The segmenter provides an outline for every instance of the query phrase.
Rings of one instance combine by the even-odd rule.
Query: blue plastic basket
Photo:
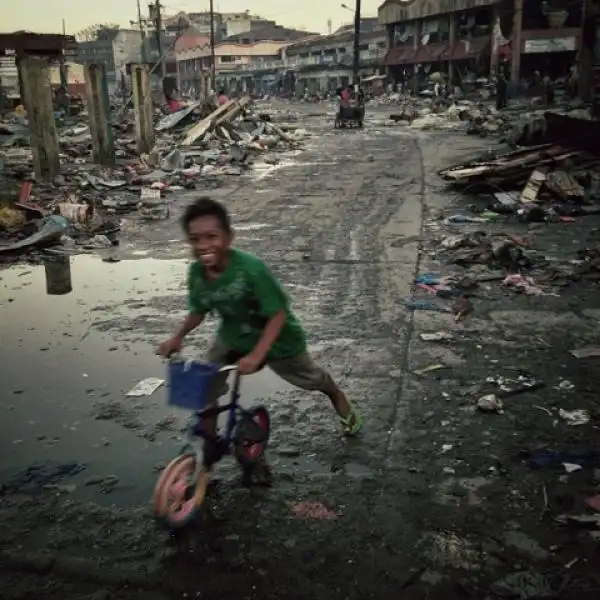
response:
[[[168,364],[167,383],[167,402],[170,406],[174,406],[192,411],[199,411],[204,409],[209,401],[214,378],[220,369],[220,365],[203,363],[192,361],[175,361]]]

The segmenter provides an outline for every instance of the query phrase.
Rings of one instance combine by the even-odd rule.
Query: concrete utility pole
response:
[[[104,65],[89,64],[85,66],[85,72],[86,95],[92,141],[94,163],[112,167],[115,159],[113,142],[114,142],[112,126],[110,119],[110,108],[107,79]]]
[[[216,69],[215,46],[215,34],[214,11],[214,0],[210,0],[209,8],[210,14],[210,54],[211,58],[210,69],[210,77],[211,89],[214,94],[216,91]]]
[[[138,21],[141,38],[141,59],[144,64],[148,64],[146,49],[146,45],[145,38],[146,40],[144,25],[142,17],[141,9],[140,0],[137,0]]]
[[[133,65],[132,70],[132,75],[133,101],[135,117],[135,126],[136,140],[138,153],[142,154],[150,152],[154,145],[153,108],[149,72],[147,65]]]
[[[50,81],[48,62],[43,58],[23,57],[19,62],[19,73],[22,83],[23,103],[27,111],[31,146],[35,173],[37,182],[50,181],[58,174],[60,165],[58,141],[54,117],[52,92]]]
[[[354,52],[353,69],[354,85],[358,85],[360,80],[359,76],[360,66],[360,40],[361,18],[361,0],[356,0],[355,5],[354,34]]]
[[[59,67],[60,82],[61,90],[65,93],[63,94],[68,94],[68,68],[66,62],[66,58],[63,52],[61,57]],[[64,18],[62,20],[62,35],[65,36],[66,34],[66,22]]]
[[[166,65],[163,59],[162,38],[162,16],[161,12],[162,6],[160,0],[156,0],[154,4],[149,5],[150,18],[154,25],[158,52],[162,77],[164,78],[166,74]]]

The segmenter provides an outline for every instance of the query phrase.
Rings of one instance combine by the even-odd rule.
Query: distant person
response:
[[[341,104],[345,106],[349,104],[348,103],[350,99],[350,91],[349,89],[346,85],[341,92],[340,97]]]
[[[217,100],[219,105],[220,107],[230,101],[224,90],[220,90],[218,94]]]
[[[554,104],[554,84],[551,78],[546,74],[542,80],[542,93],[543,101],[544,105],[550,105]]]
[[[496,107],[499,111],[507,107],[508,101],[508,83],[503,73],[500,73],[497,80],[496,87]]]

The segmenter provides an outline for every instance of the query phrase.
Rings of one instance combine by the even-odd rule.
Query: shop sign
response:
[[[576,41],[574,36],[564,37],[545,38],[526,40],[524,47],[524,53],[528,54],[539,53],[549,53],[573,51],[576,49]]]

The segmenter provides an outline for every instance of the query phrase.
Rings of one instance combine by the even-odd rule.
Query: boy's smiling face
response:
[[[195,219],[190,222],[188,228],[188,240],[195,258],[201,262],[207,270],[217,272],[224,270],[227,262],[228,250],[232,241],[232,234],[224,229],[222,222],[216,217],[211,215],[206,215]]]

